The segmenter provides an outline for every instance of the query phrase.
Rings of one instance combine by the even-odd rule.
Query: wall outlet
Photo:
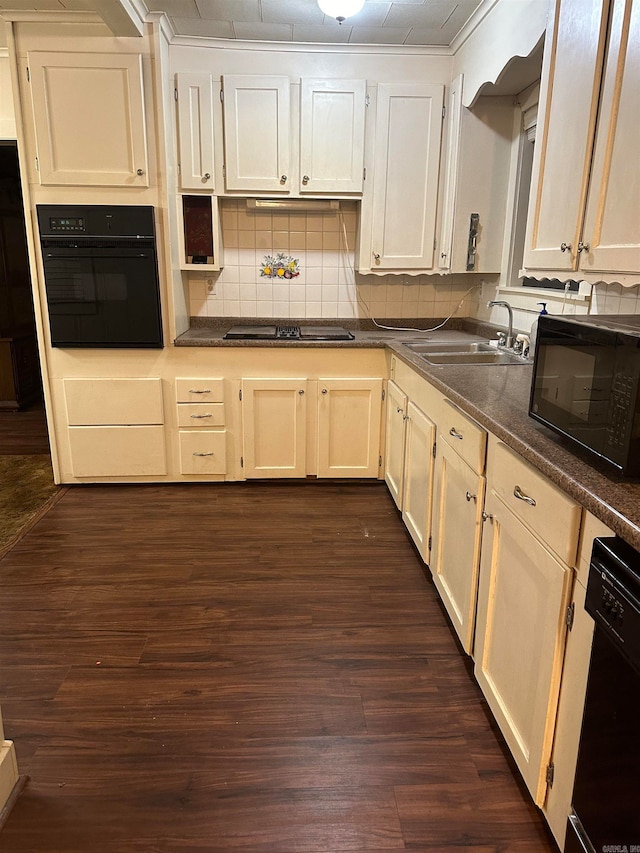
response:
[[[206,278],[205,281],[208,294],[213,295],[215,295],[215,280],[212,278]]]

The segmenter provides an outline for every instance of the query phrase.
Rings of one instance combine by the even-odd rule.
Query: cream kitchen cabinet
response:
[[[37,167],[40,184],[47,185],[147,187],[149,183],[143,83],[142,58],[139,54],[115,53],[89,53],[30,51],[28,55],[28,70],[31,89],[37,154]]]
[[[214,133],[214,82],[211,74],[181,73],[176,75],[175,88],[177,101],[179,184],[183,190],[205,189],[213,192],[215,188]],[[216,97],[218,85],[216,81],[215,90]]]
[[[430,566],[434,581],[464,650],[470,655],[473,650],[479,565],[482,540],[485,485],[484,468],[485,464],[486,432],[477,424],[450,404],[439,424],[436,461],[432,556]]]
[[[435,438],[436,426],[414,402],[410,401],[398,385],[390,380],[387,389],[386,440],[385,449],[385,480],[396,504],[401,511],[403,520],[424,562],[428,562],[428,547],[431,516]]]
[[[306,450],[307,444],[307,378],[253,379],[242,379],[243,463],[244,475],[248,478],[263,478],[304,477],[307,472]]]
[[[224,388],[224,380],[220,378],[204,379],[177,378],[176,383],[176,392],[180,473],[191,476],[198,475],[223,477],[227,472]]]
[[[637,217],[629,214],[640,206],[640,163],[637,153],[635,126],[640,104],[640,10],[637,0],[557,0],[552,26],[547,34],[540,104],[542,109],[534,157],[524,261],[525,269],[571,272],[640,273],[640,224]]]
[[[366,84],[364,80],[349,80],[302,78],[300,84],[292,85],[288,77],[240,75],[223,75],[223,100],[225,155],[225,185],[227,190],[263,193],[346,195],[362,192],[363,173]],[[300,91],[299,103],[294,98]],[[295,158],[299,149],[299,163]]]
[[[437,259],[438,269],[454,273],[470,271],[482,273],[499,273],[501,269],[505,222],[507,209],[505,202],[508,190],[514,110],[512,98],[488,97],[478,99],[472,110],[462,106],[463,79],[461,74],[452,84],[447,95],[445,118],[447,152],[444,173],[441,180],[442,210]]]
[[[478,601],[475,653],[475,675],[536,805],[542,806],[547,792],[547,770],[551,756],[567,630],[567,615],[574,575],[581,508],[497,439],[491,438],[488,456],[488,491]]]
[[[438,173],[442,127],[443,86],[430,84],[399,83],[395,84],[380,84],[377,88],[372,190],[364,194],[357,267],[361,273],[392,270],[431,270],[434,266],[434,245],[438,188]]]
[[[155,378],[108,379],[63,379],[67,417],[69,450],[73,477],[91,479],[110,477],[134,478],[163,475],[167,473],[161,379]]]
[[[381,416],[382,398],[382,378],[318,378],[318,419],[317,423],[318,447],[318,477],[377,477],[379,469]]]

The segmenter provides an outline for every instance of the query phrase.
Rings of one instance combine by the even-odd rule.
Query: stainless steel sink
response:
[[[527,364],[526,360],[514,353],[506,352],[493,349],[490,351],[433,353],[427,354],[422,354],[423,359],[430,364],[439,365],[450,365],[454,364],[467,365],[522,365]]]
[[[480,341],[466,343],[462,342],[439,343],[427,342],[409,342],[404,345],[416,353],[424,354],[433,353],[466,353],[489,352],[496,352],[495,348],[490,346],[488,343]]]
[[[428,363],[435,365],[460,364],[473,365],[507,365],[528,364],[527,360],[513,352],[495,348],[486,341],[458,342],[441,343],[416,341],[404,343],[407,348],[419,355]]]

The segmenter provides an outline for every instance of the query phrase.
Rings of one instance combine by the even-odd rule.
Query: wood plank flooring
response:
[[[0,699],[7,736],[15,740],[20,770],[31,778],[0,835],[2,853],[393,853],[407,849],[417,853],[542,853],[556,850],[542,818],[517,779],[441,607],[383,483],[316,483],[73,487],[0,563]]]
[[[0,455],[15,455],[46,454],[50,453],[50,448],[47,430],[46,418],[43,403],[39,402],[19,411],[6,411],[0,410]]]

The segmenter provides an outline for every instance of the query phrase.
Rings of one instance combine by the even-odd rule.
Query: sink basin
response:
[[[449,343],[413,342],[409,342],[404,345],[415,352],[420,354],[437,353],[441,354],[448,353],[466,353],[489,352],[493,353],[497,351],[486,342],[480,341],[466,343],[462,342],[457,343],[453,342]]]
[[[528,363],[527,360],[515,354],[498,350],[491,348],[491,351],[451,352],[441,353],[435,352],[426,354],[422,354],[423,359],[430,364],[439,365],[450,365],[454,364],[467,365],[524,365]]]

